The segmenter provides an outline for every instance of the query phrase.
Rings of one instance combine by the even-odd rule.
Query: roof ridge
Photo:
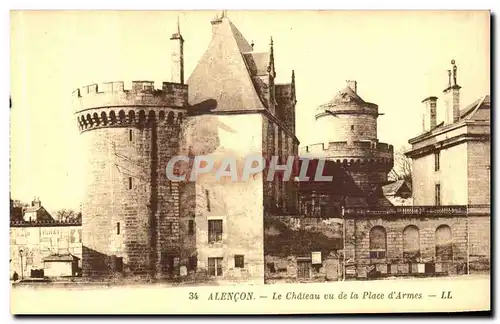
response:
[[[189,98],[190,104],[195,104],[208,99],[213,99],[217,101],[217,107],[213,110],[220,111],[251,109],[266,109],[256,89],[253,81],[246,61],[243,52],[251,51],[251,47],[243,36],[230,20],[227,18],[223,18],[212,37],[212,40],[187,81],[189,88]]]

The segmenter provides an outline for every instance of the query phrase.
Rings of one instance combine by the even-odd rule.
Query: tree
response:
[[[411,187],[412,181],[412,160],[405,155],[404,153],[410,150],[406,147],[402,147],[394,152],[394,165],[388,176],[390,180],[405,180]]]
[[[76,213],[74,210],[70,209],[62,209],[57,212],[57,220],[60,221],[81,221],[81,213]]]

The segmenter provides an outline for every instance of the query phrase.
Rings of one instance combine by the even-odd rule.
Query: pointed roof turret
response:
[[[176,32],[172,34],[171,38],[170,39],[172,40],[176,39],[180,39],[181,41],[185,41],[184,40],[181,34],[180,29],[179,17],[177,15],[177,19]]]
[[[212,39],[208,47],[187,81],[189,88],[189,102],[193,105],[206,100],[215,100],[217,103],[215,111],[228,111],[258,109],[266,109],[260,98],[255,88],[245,61],[244,54],[253,51],[252,47],[243,36],[233,23],[225,15],[216,21],[211,21],[214,28]]]

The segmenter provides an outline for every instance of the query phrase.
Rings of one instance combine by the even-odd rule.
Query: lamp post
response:
[[[22,247],[19,251],[21,266],[21,279],[22,281],[24,277],[23,266],[23,251]]]

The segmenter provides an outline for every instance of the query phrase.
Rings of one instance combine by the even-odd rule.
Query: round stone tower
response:
[[[188,88],[185,84],[164,82],[162,89],[155,89],[153,81],[133,81],[131,90],[124,90],[124,82],[112,82],[101,85],[94,84],[76,90],[73,94],[77,120],[87,160],[85,172],[86,192],[82,207],[83,276],[106,276],[117,272],[141,275],[161,276],[170,271],[179,249],[179,213],[178,184],[169,182],[166,175],[166,166],[171,157],[178,154],[181,123],[186,113]]]
[[[302,148],[301,155],[313,158],[325,158],[342,164],[360,188],[367,193],[371,192],[381,184],[387,181],[387,176],[393,166],[393,145],[379,142],[377,138],[377,119],[379,115],[377,104],[366,102],[357,94],[357,81],[347,81],[347,86],[343,89],[329,102],[318,107],[315,117],[317,128],[323,135],[323,142],[310,145]]]

